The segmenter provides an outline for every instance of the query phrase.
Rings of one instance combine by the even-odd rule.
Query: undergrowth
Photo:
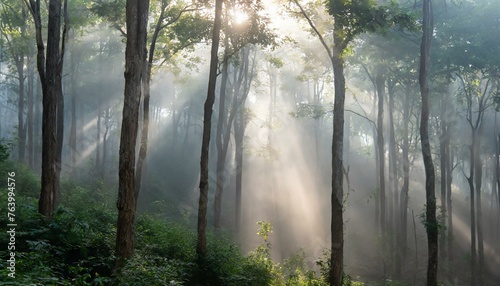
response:
[[[116,231],[116,211],[103,192],[105,188],[91,190],[74,184],[70,181],[64,181],[61,185],[62,197],[52,219],[47,219],[38,214],[37,205],[40,181],[25,165],[6,163],[4,155],[0,163],[0,197],[7,198],[6,172],[16,171],[16,210],[15,279],[9,278],[6,258],[8,258],[7,247],[0,248],[0,285],[108,285],[113,281],[115,285],[196,285],[261,286],[265,285],[278,286],[320,286],[327,285],[323,275],[319,276],[307,268],[304,250],[292,255],[281,264],[272,261],[270,255],[272,246],[267,239],[273,228],[268,222],[259,222],[260,228],[257,233],[262,239],[262,243],[253,251],[244,256],[238,247],[227,237],[219,233],[208,233],[207,257],[201,259],[195,254],[196,233],[187,226],[166,221],[164,217],[147,214],[139,215],[136,222],[135,249],[133,257],[129,259],[119,275],[112,280],[112,270],[114,263],[114,250]],[[1,235],[0,245],[6,246],[9,241],[8,235]],[[7,216],[0,215],[0,225],[8,225]],[[0,213],[6,214],[6,204],[0,204]],[[346,285],[360,285],[346,280]]]

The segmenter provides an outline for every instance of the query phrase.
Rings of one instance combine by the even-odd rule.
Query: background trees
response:
[[[117,282],[137,274],[159,273],[176,281],[200,283],[205,279],[219,285],[250,279],[227,265],[212,261],[237,259],[213,242],[229,232],[245,254],[254,248],[244,269],[266,265],[258,277],[274,277],[279,281],[305,281],[308,266],[285,268],[293,264],[291,260],[312,262],[323,257],[317,270],[335,286],[352,275],[366,282],[393,280],[419,285],[426,282],[427,270],[422,270],[429,249],[433,255],[429,280],[452,284],[454,280],[486,285],[496,282],[493,269],[498,265],[498,213],[500,206],[498,180],[498,127],[495,107],[498,100],[498,39],[498,10],[494,2],[434,3],[434,29],[427,35],[433,44],[427,77],[428,102],[419,98],[419,50],[424,18],[417,9],[394,3],[382,4],[370,1],[317,3],[313,1],[282,3],[251,1],[229,1],[222,5],[220,40],[212,67],[213,106],[211,123],[204,123],[204,105],[209,75],[214,7],[206,3],[152,1],[148,12],[149,26],[143,30],[144,50],[137,60],[136,97],[123,101],[124,57],[128,35],[125,2],[103,0],[90,3],[72,2],[68,7],[72,29],[66,34],[65,59],[56,62],[65,72],[61,74],[61,89],[69,104],[66,111],[42,112],[57,119],[55,142],[65,133],[65,144],[59,145],[61,174],[60,205],[80,213],[88,209],[73,202],[90,200],[113,218],[115,198],[119,197],[119,223],[109,222],[109,229],[116,225],[119,239],[104,230],[94,237],[105,252],[116,247],[123,273],[115,278]],[[0,137],[6,137],[2,144],[13,147],[10,158],[28,163],[37,170],[43,83],[34,76],[36,32],[36,18],[29,17],[34,1],[25,5],[5,0],[2,4],[0,67]],[[182,247],[185,257],[158,244],[179,245],[154,231],[160,242],[148,237],[160,221],[177,221],[190,230],[196,229],[200,213],[200,250],[197,256],[194,237]],[[438,195],[426,195],[421,139],[432,149]],[[135,217],[153,216],[154,223],[138,222],[136,255],[131,252]],[[46,44],[47,7],[40,1],[41,44]],[[102,272],[84,264],[89,273],[110,273],[109,259],[99,258],[105,265]],[[40,196],[40,190],[23,186],[20,196]],[[427,139],[420,133],[421,123],[428,114]],[[261,221],[263,239],[255,236],[256,222]],[[439,243],[439,267],[432,247]],[[123,109],[134,107],[131,117],[123,116]],[[202,146],[203,136],[216,139],[209,143]],[[74,277],[66,267],[60,277]],[[131,119],[133,129],[118,122]],[[200,169],[200,148],[203,152],[203,173]],[[224,271],[214,270],[211,265],[224,265]],[[138,261],[145,257],[152,257],[145,265]],[[146,273],[132,271],[139,264]],[[426,238],[426,229],[433,233],[431,241]],[[118,166],[128,161],[127,172]],[[38,250],[26,245],[26,253]],[[283,269],[270,261],[282,261]],[[173,275],[168,269],[176,269],[180,276]],[[432,220],[434,202],[437,221]],[[62,220],[60,207],[55,218]],[[323,255],[324,247],[334,250]],[[128,151],[120,150],[128,142]],[[179,259],[173,267],[170,259]]]

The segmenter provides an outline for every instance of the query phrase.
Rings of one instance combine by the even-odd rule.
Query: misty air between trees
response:
[[[194,234],[190,249],[193,271],[179,274],[169,285],[257,285],[236,275],[224,278],[207,270],[215,254],[210,241],[228,237],[240,253],[258,265],[268,265],[268,285],[500,285],[500,131],[498,113],[500,105],[500,2],[480,0],[445,2],[422,0],[417,2],[356,0],[301,1],[245,0],[192,1],[140,0],[115,1],[5,0],[0,5],[0,168],[3,173],[12,165],[30,175],[36,187],[19,192],[21,197],[31,198],[44,219],[57,221],[60,207],[71,209],[78,192],[97,201],[114,220],[109,260],[101,283],[95,269],[87,278],[96,285],[136,285],[126,279],[138,253],[145,252],[141,239],[148,232],[140,218],[149,216],[180,225]],[[287,274],[295,258],[302,270]]]

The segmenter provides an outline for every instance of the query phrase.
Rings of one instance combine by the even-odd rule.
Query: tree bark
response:
[[[385,175],[385,159],[384,136],[384,107],[385,81],[381,72],[378,72],[376,76],[375,83],[377,90],[378,99],[377,132],[377,143],[379,163],[378,167],[379,169],[379,175],[378,182],[380,198],[380,231],[382,255],[382,266],[383,276],[386,277],[386,264],[387,260],[386,235],[387,230],[386,219],[386,198]]]
[[[134,228],[136,208],[135,191],[135,153],[138,130],[138,121],[141,92],[141,79],[144,69],[146,40],[147,34],[147,24],[149,5],[149,0],[127,0],[126,7],[126,18],[127,36],[125,56],[125,71],[124,75],[125,79],[124,99],[119,156],[119,186],[117,203],[118,215],[117,225],[116,248],[115,252],[116,260],[114,271],[115,274],[119,272],[126,259],[131,257],[133,253],[134,235]]]
[[[34,97],[34,75],[35,71],[34,70],[33,55],[30,48],[30,55],[28,58],[28,66],[27,70],[28,74],[28,93],[27,102],[28,106],[27,119],[26,117],[27,123],[27,136],[28,140],[27,142],[28,158],[28,162],[32,169],[35,170],[34,147]]]
[[[404,101],[403,112],[403,129],[402,158],[403,180],[403,185],[401,191],[401,204],[400,208],[401,214],[401,231],[400,233],[401,237],[399,246],[400,248],[401,257],[406,258],[407,256],[408,243],[407,242],[407,232],[408,210],[408,200],[410,177],[410,169],[409,150],[410,146],[409,137],[410,108],[410,94],[411,86],[407,85],[406,89],[406,93]],[[406,259],[402,259],[399,268],[403,269],[406,264]]]
[[[426,178],[425,182],[426,198],[426,204],[425,221],[427,234],[428,246],[427,286],[437,286],[438,260],[438,223],[436,217],[435,179],[435,172],[432,158],[429,134],[429,115],[430,111],[429,104],[429,87],[428,80],[430,65],[430,52],[433,33],[433,13],[431,0],[423,0],[423,22],[422,24],[423,32],[420,51],[420,60],[419,81],[422,104],[421,110],[420,127],[420,134],[422,153]]]
[[[389,108],[388,112],[389,118],[389,138],[388,142],[389,156],[389,180],[391,192],[390,192],[393,196],[392,208],[393,212],[393,218],[390,222],[393,226],[393,231],[394,235],[391,236],[391,242],[390,242],[392,253],[390,261],[394,259],[394,267],[397,276],[401,276],[401,262],[402,258],[399,246],[400,228],[399,193],[397,187],[398,182],[397,167],[397,153],[394,122],[394,83],[389,80],[388,85]]]
[[[343,52],[348,44],[342,38],[343,27],[339,23],[335,22],[334,27],[334,42],[335,44],[331,58],[334,76],[334,90],[335,94],[333,116],[332,154],[332,187],[331,202],[332,206],[331,221],[331,265],[329,273],[330,285],[335,286],[341,286],[343,277],[344,244],[343,231],[344,227],[343,222],[343,199],[344,195],[343,188],[343,167],[344,116],[345,94],[346,87],[344,73],[344,65]]]
[[[42,100],[43,107],[42,124],[42,167],[41,190],[39,205],[39,212],[46,217],[51,217],[54,209],[59,191],[60,154],[62,143],[61,136],[58,132],[62,133],[61,122],[58,117],[62,118],[63,111],[57,108],[61,108],[62,92],[61,74],[63,65],[64,43],[66,24],[62,34],[63,38],[61,42],[61,0],[49,0],[49,7],[47,45],[47,55],[45,59],[45,48],[42,36],[42,29],[40,7],[40,1],[30,0],[25,2],[29,7],[35,23],[37,50],[37,66],[42,86],[43,99]]]
[[[481,149],[481,142],[483,126],[482,123],[478,128],[477,132],[476,151],[476,155],[474,163],[475,173],[475,190],[477,194],[476,200],[477,220],[477,250],[478,260],[477,271],[478,285],[484,285],[484,249],[482,215],[482,164],[480,151]],[[480,113],[485,111],[480,111]],[[477,115],[480,116],[480,114]]]
[[[449,155],[447,154],[448,146],[449,139],[447,129],[448,125],[446,117],[447,115],[448,93],[441,101],[440,112],[441,123],[440,121],[441,132],[439,140],[440,156],[440,187],[441,191],[440,200],[441,205],[440,208],[441,213],[440,222],[441,226],[446,226],[447,206],[447,178],[448,180],[447,172],[449,169],[447,165],[447,159]],[[446,237],[444,231],[440,236],[439,245],[440,243],[439,254],[439,258],[442,266],[446,259],[447,252],[446,241]]]
[[[208,167],[211,126],[213,106],[215,99],[215,93],[217,73],[218,57],[218,51],[220,38],[222,6],[225,0],[216,0],[214,23],[212,38],[211,55],[207,96],[204,106],[204,115],[202,141],[200,164],[200,185],[199,183],[200,193],[198,211],[197,234],[197,242],[196,251],[198,256],[202,259],[206,256],[206,232],[207,218],[206,220],[208,201],[208,190],[209,186],[208,177]]]
[[[216,189],[214,203],[214,228],[221,228],[221,215],[222,195],[224,187],[228,179],[225,170],[227,151],[227,147],[224,143],[225,129],[230,129],[232,126],[226,123],[226,114],[227,110],[225,106],[226,98],[227,83],[229,74],[229,63],[228,52],[229,48],[228,43],[228,36],[226,35],[224,42],[225,49],[224,54],[224,60],[222,69],[219,100],[219,106],[217,123],[216,138],[217,155],[216,170]]]

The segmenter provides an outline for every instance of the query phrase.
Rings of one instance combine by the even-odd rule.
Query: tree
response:
[[[244,93],[240,93],[241,89],[241,85],[244,77],[248,77],[248,73],[245,74],[242,69],[238,69],[238,65],[241,67],[248,64],[248,59],[244,60],[243,55],[240,51],[251,45],[259,45],[266,46],[272,44],[274,40],[274,36],[267,27],[268,19],[263,17],[259,13],[263,8],[260,1],[251,1],[238,4],[230,1],[226,2],[224,22],[223,28],[224,32],[224,54],[222,65],[218,116],[217,120],[216,141],[217,152],[216,179],[216,190],[214,204],[214,228],[221,228],[222,212],[222,197],[227,178],[225,169],[226,165],[226,159],[230,141],[231,131],[235,117],[242,105],[248,95],[249,89]],[[231,13],[235,8],[245,12],[249,18],[244,22],[240,23],[232,17]],[[230,74],[230,68],[235,79],[231,82],[229,78]],[[226,100],[231,100],[230,108],[226,108]]]
[[[18,85],[18,121],[17,125],[18,147],[18,159],[21,163],[25,161],[26,142],[26,132],[24,116],[25,110],[25,95],[26,69],[25,69],[27,58],[30,48],[27,42],[28,38],[27,28],[28,22],[28,17],[25,5],[19,5],[15,3],[2,3],[0,14],[4,20],[1,23],[0,30],[2,37],[5,41],[6,50],[12,59],[17,73]]]
[[[208,198],[208,166],[210,137],[213,106],[215,99],[215,92],[217,76],[218,57],[218,53],[220,38],[220,34],[222,23],[222,8],[224,0],[216,0],[214,20],[212,35],[212,42],[211,46],[209,76],[207,95],[204,106],[203,127],[200,164],[200,181],[199,185],[200,193],[198,205],[197,238],[196,254],[202,259],[206,256],[206,234]]]
[[[135,174],[134,169],[136,157],[135,152],[138,130],[138,125],[139,109],[141,93],[141,79],[143,76],[146,54],[147,25],[148,21],[149,0],[127,0],[126,7],[126,23],[127,35],[125,57],[125,83],[123,112],[119,156],[119,184],[117,204],[118,214],[117,226],[116,247],[115,253],[116,257],[115,270],[115,274],[119,272],[126,259],[131,257],[133,252],[134,236],[134,225],[136,209],[135,188]]]
[[[331,0],[326,3],[329,14],[333,17],[334,22],[333,29],[333,45],[327,42],[298,0],[293,0],[305,18],[325,49],[330,59],[333,69],[335,92],[333,115],[332,158],[332,186],[331,203],[332,207],[331,222],[331,251],[329,277],[329,285],[342,286],[343,268],[343,246],[344,242],[343,235],[343,202],[344,198],[343,185],[344,168],[343,163],[344,119],[344,108],[346,87],[344,74],[345,56],[346,50],[349,44],[355,37],[364,32],[374,32],[397,24],[406,27],[411,27],[411,17],[407,14],[401,13],[395,3],[390,3],[388,7],[380,5],[368,0],[361,1]]]
[[[54,210],[59,192],[59,183],[61,167],[61,160],[63,133],[64,103],[62,89],[62,74],[65,46],[66,35],[69,28],[69,19],[67,13],[67,0],[64,1],[64,8],[62,11],[62,4],[60,0],[49,0],[49,6],[47,44],[47,51],[45,55],[45,47],[42,36],[42,28],[40,2],[39,0],[24,0],[30,11],[34,20],[36,32],[37,54],[37,66],[42,87],[43,100],[42,135],[42,174],[41,191],[39,203],[39,212],[46,217],[51,217]],[[64,24],[62,34],[61,33],[61,12],[64,12]]]
[[[434,28],[433,23],[432,3],[431,0],[423,0],[423,18],[422,27],[423,33],[421,43],[420,58],[419,81],[422,102],[420,124],[420,134],[422,153],[424,164],[426,180],[425,182],[426,198],[425,227],[426,226],[428,245],[427,286],[437,286],[438,260],[438,223],[436,217],[435,179],[435,174],[431,151],[429,135],[429,87],[428,79],[430,66],[430,51]]]

